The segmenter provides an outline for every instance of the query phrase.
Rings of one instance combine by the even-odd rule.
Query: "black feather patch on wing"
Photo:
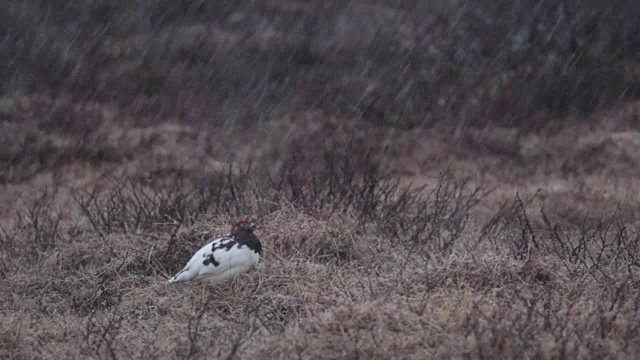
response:
[[[217,250],[222,249],[229,251],[231,248],[237,244],[237,241],[232,237],[225,237],[214,243],[213,243],[211,251],[214,252]]]
[[[234,238],[230,236],[226,236],[213,243],[211,249],[211,254],[206,255],[203,261],[203,265],[207,266],[211,264],[216,267],[221,264],[215,259],[214,254],[217,250],[223,250],[228,251],[234,246],[238,244]]]
[[[215,258],[213,254],[209,254],[205,259],[203,262],[203,265],[207,266],[211,264],[215,267],[219,266],[220,264]]]

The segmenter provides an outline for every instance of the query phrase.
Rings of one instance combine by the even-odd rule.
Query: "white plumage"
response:
[[[236,276],[249,270],[259,262],[262,249],[261,244],[253,232],[256,226],[246,221],[240,221],[234,225],[230,233],[209,243],[196,252],[184,268],[169,280],[168,283],[182,282],[197,279],[203,279],[215,283],[222,283],[232,279]]]

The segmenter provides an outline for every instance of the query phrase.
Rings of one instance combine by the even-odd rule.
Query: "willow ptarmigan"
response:
[[[196,252],[184,268],[169,280],[168,283],[182,282],[197,279],[207,280],[213,283],[220,283],[225,282],[250,269],[258,263],[262,250],[261,243],[253,232],[256,228],[255,224],[244,221],[239,221],[232,228],[229,234],[214,240]]]

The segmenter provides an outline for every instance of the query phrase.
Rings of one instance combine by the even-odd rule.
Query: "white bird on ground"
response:
[[[247,221],[239,221],[232,228],[229,234],[214,240],[196,252],[184,268],[169,280],[168,283],[182,282],[197,279],[201,279],[216,283],[222,283],[232,279],[236,276],[249,270],[258,263],[262,252],[262,245],[254,233],[256,225]]]

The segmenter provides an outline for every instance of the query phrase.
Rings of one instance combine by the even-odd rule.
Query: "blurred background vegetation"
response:
[[[149,0],[145,1],[81,0],[29,0],[3,2],[0,18],[0,89],[3,107],[10,107],[15,96],[36,93],[66,94],[78,99],[115,103],[123,107],[132,106],[142,97],[154,104],[146,110],[168,115],[189,123],[208,122],[220,125],[253,125],[301,109],[314,109],[329,114],[354,116],[379,125],[401,128],[427,127],[438,125],[458,127],[495,125],[537,129],[550,119],[585,119],[584,114],[609,107],[624,99],[637,99],[639,92],[640,4],[632,0],[509,0],[305,1],[285,0],[259,1]]]

